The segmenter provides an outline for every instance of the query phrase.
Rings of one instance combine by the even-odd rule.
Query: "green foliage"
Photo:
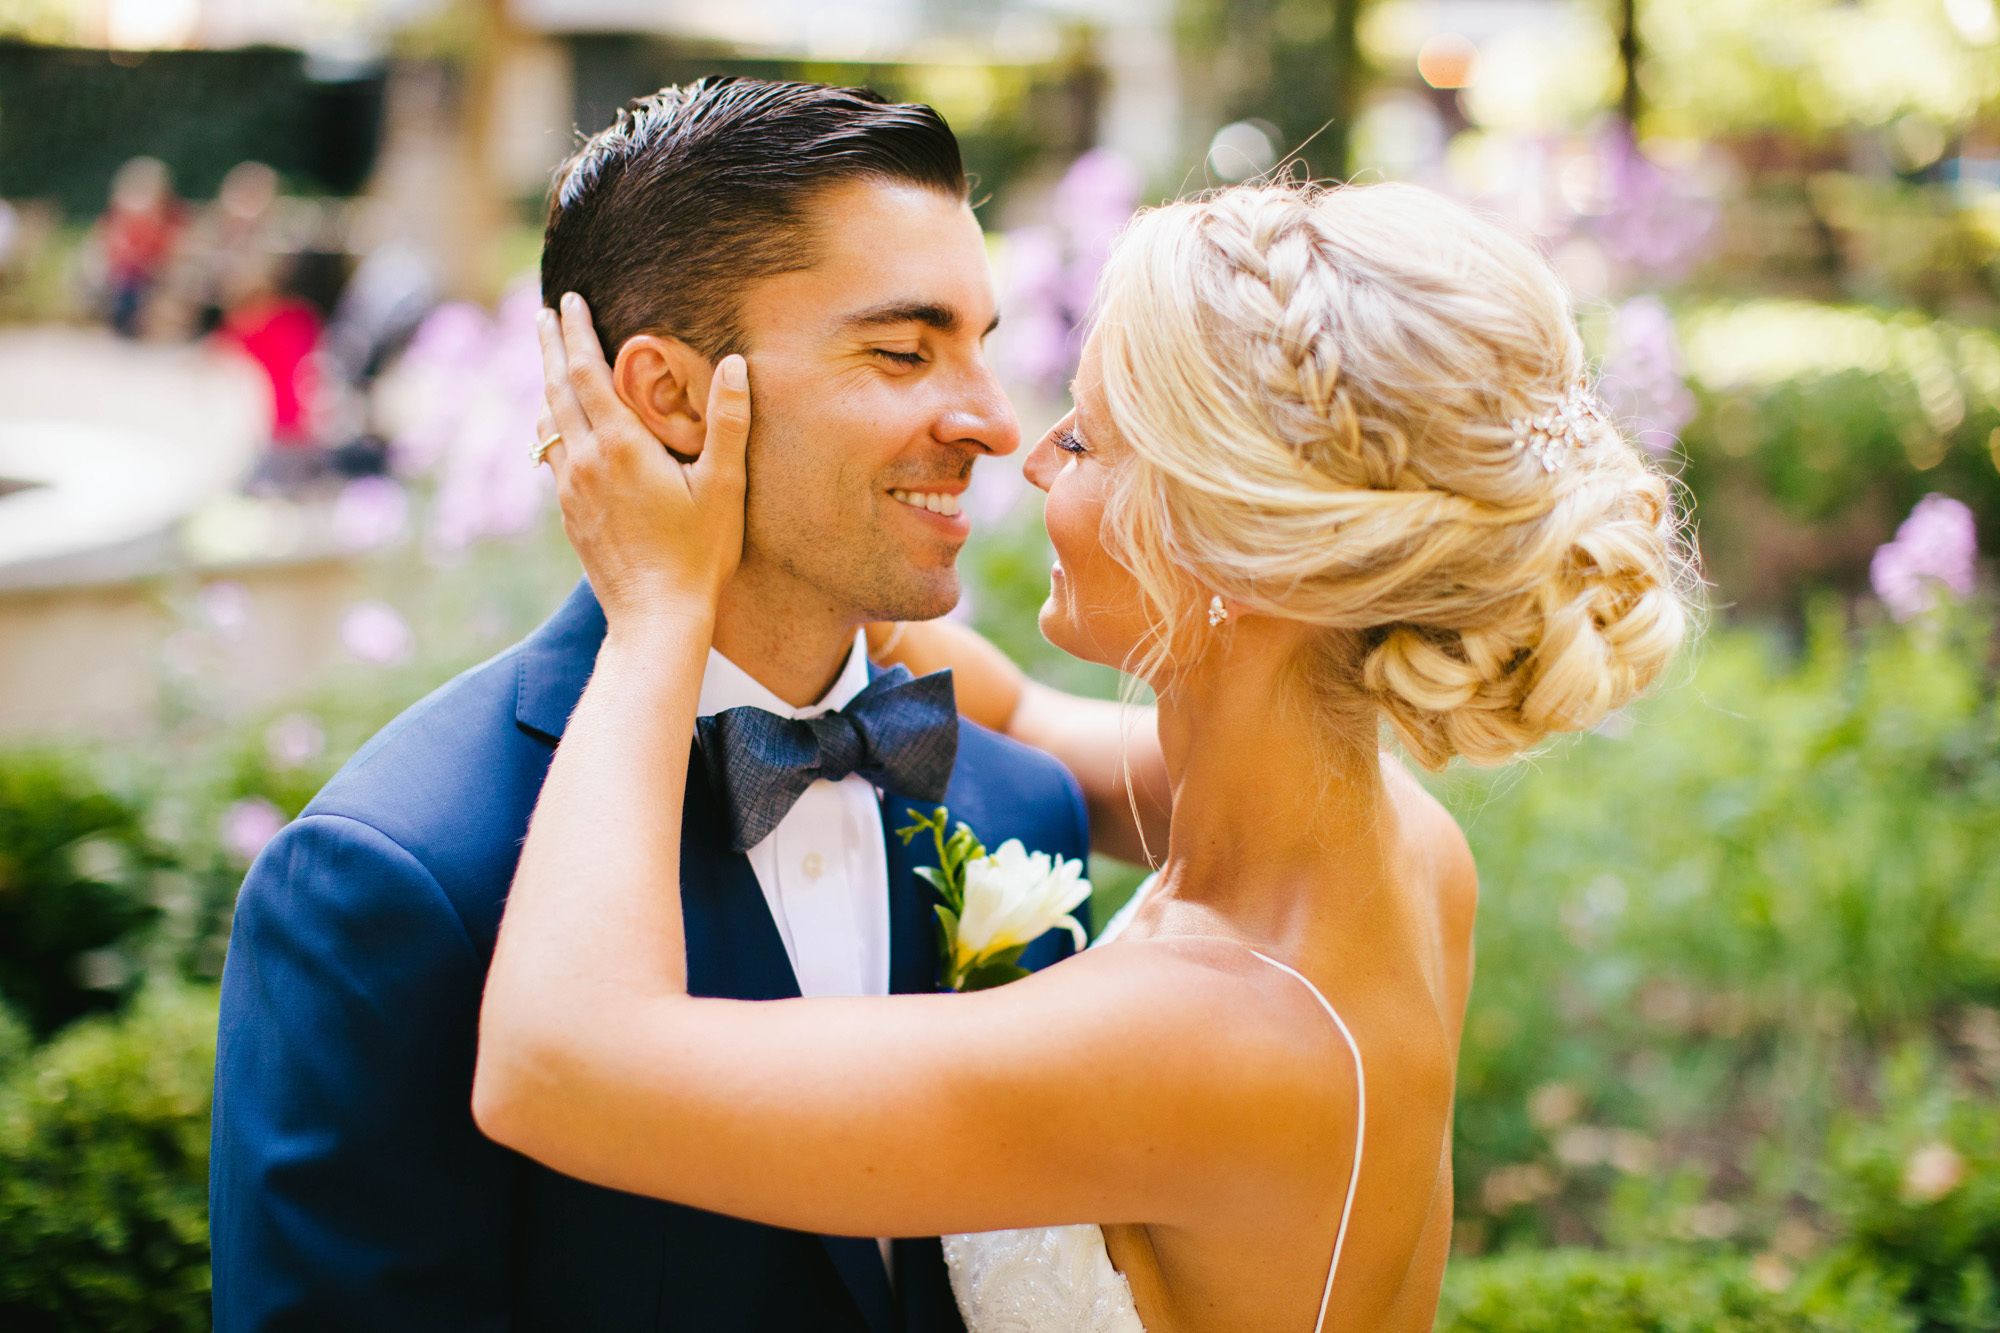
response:
[[[1880,1079],[1883,1110],[1879,1116],[1849,1116],[1833,1134],[1827,1195],[1828,1212],[1846,1238],[1830,1265],[1836,1274],[1881,1274],[1920,1315],[1925,1330],[1988,1330],[2000,1328],[2000,1104],[1957,1090],[1933,1050],[1914,1042],[1887,1062]]]
[[[1947,7],[1925,0],[1657,0],[1639,7],[1649,131],[1679,136],[1777,133],[1810,137],[1854,125],[1878,126],[1904,115],[1944,126],[1961,127],[2000,96],[2000,70],[1983,44],[1968,40],[1949,19]]]
[[[1892,1302],[1868,1287],[1775,1292],[1756,1281],[1741,1257],[1703,1259],[1684,1256],[1641,1259],[1559,1249],[1455,1263],[1448,1272],[1436,1328],[1439,1333],[1905,1333],[1911,1322]]]
[[[1696,678],[1524,773],[1457,771],[1443,785],[1470,836],[1482,875],[1479,970],[1461,1058],[1456,1161],[1469,1240],[1721,1241],[1763,1234],[1816,1192],[1816,1172],[1836,1109],[1851,1104],[1875,1057],[1971,1003],[1991,1003],[2000,986],[2000,729],[1983,668],[1983,626],[1877,631],[1862,651],[1824,614],[1797,662],[1747,632],[1713,635]]]
[[[209,1319],[207,1180],[209,1115],[217,1006],[213,991],[164,987],[150,990],[122,1018],[96,1018],[76,1025],[14,1068],[0,1084],[0,1326],[23,1333],[156,1333],[163,1330],[206,1330]]]
[[[141,829],[137,810],[100,789],[73,764],[47,752],[0,756],[0,994],[42,1036],[80,1014],[114,1006],[137,969],[130,952],[114,950],[158,914],[145,895],[150,872],[162,859]]]
[[[1755,611],[1793,611],[1798,587],[1821,583],[1857,590],[1865,585],[1868,558],[1920,496],[1938,490],[1970,504],[1990,538],[2000,527],[2000,335],[1906,312],[1771,300],[1693,309],[1682,320],[1682,342],[1699,413],[1682,434],[1688,464],[1684,476],[1696,499],[1705,565],[1728,603]]]

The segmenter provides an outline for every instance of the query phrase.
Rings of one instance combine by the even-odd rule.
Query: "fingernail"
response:
[[[581,304],[581,297],[573,291],[565,293],[561,299],[563,307],[566,312],[574,313]]]
[[[537,309],[536,320],[539,327],[546,328],[555,317],[555,312],[547,307],[542,307]]]
[[[723,361],[720,372],[725,386],[733,390],[745,388],[747,381],[746,363],[741,356],[732,354]]]

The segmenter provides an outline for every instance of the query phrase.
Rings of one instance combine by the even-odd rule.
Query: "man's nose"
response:
[[[937,432],[940,439],[949,443],[970,444],[991,455],[998,456],[1014,453],[1020,446],[1020,427],[1018,419],[996,375],[982,357],[976,366],[969,367],[966,376],[938,423]]]

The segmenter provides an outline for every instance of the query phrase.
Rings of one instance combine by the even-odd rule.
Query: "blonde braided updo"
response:
[[[1694,575],[1669,481],[1600,413],[1586,413],[1557,449],[1523,449],[1521,422],[1574,406],[1587,368],[1566,295],[1548,265],[1526,245],[1438,194],[1400,184],[1329,188],[1267,183],[1142,212],[1123,235],[1105,270],[1098,335],[1107,408],[1133,456],[1114,484],[1104,519],[1107,545],[1137,581],[1157,624],[1150,665],[1165,663],[1198,629],[1196,611],[1217,591],[1251,611],[1324,628],[1302,666],[1317,695],[1371,698],[1416,760],[1435,769],[1457,754],[1481,763],[1502,763],[1554,732],[1586,729],[1651,685],[1688,630]]]

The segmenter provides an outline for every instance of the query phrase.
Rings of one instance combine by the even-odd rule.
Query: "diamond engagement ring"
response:
[[[537,467],[543,464],[547,451],[563,439],[559,431],[532,447],[530,453],[531,465]]]

